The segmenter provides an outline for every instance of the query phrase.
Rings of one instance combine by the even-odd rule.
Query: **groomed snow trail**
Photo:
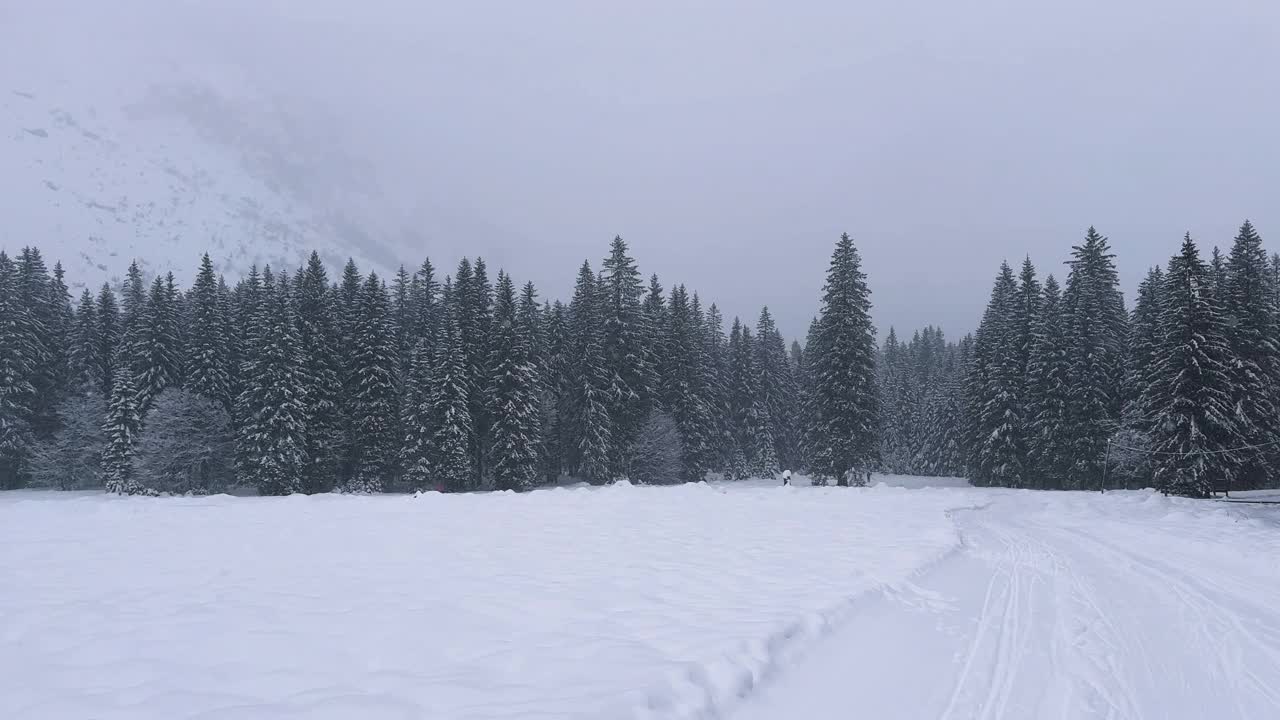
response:
[[[951,513],[963,536],[963,549],[918,577],[868,598],[846,623],[739,708],[734,720],[938,718],[942,720],[1017,718],[1272,719],[1280,717],[1280,532],[1274,511],[1166,499],[1146,493],[1076,494],[973,490],[990,501],[984,508]]]

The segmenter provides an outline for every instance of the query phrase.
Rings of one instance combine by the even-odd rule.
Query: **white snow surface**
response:
[[[889,483],[866,489],[791,487],[762,482],[657,487],[562,488],[523,494],[257,498],[118,498],[86,493],[0,492],[0,716],[7,719],[266,718],[743,718],[1269,718],[1280,717],[1280,527],[1273,507],[1167,499],[1148,492],[1046,493],[966,488],[961,481],[885,478]]]

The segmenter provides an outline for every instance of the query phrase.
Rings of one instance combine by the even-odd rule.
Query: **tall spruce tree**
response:
[[[488,390],[489,414],[493,421],[488,464],[497,490],[530,490],[536,485],[539,472],[538,448],[540,437],[540,377],[531,355],[531,328],[518,320],[514,285],[510,276],[500,271],[495,293]]]
[[[456,291],[446,279],[439,337],[435,350],[433,391],[430,415],[435,428],[429,456],[430,473],[441,489],[450,493],[474,489],[475,472],[472,466],[474,457],[469,448],[474,434],[470,412],[471,382],[472,374],[466,366],[465,355],[466,349],[454,311],[457,298]]]
[[[136,389],[133,384],[132,374],[128,369],[121,367],[113,384],[113,390],[103,428],[106,440],[101,464],[105,488],[108,493],[133,495],[138,494],[152,494],[152,490],[140,480],[134,470],[134,457],[136,453],[136,446],[141,429],[141,415],[138,405]]]
[[[433,437],[437,428],[433,417],[434,385],[434,360],[431,344],[424,338],[418,340],[404,382],[404,393],[401,408],[401,438],[399,459],[403,481],[409,491],[422,491],[434,488],[431,461]]]
[[[101,392],[104,398],[110,396],[113,381],[118,368],[118,360],[120,356],[121,332],[121,320],[116,296],[109,284],[104,283],[97,297],[98,348],[95,356],[101,364],[96,373],[101,379]]]
[[[569,307],[572,356],[567,376],[569,385],[568,412],[569,444],[566,448],[571,472],[593,484],[602,484],[613,480],[611,459],[612,455],[613,429],[608,410],[609,394],[612,384],[605,354],[603,327],[601,321],[603,303],[596,275],[592,272],[589,262],[585,261],[580,269],[573,299]]]
[[[305,450],[307,460],[302,491],[309,493],[327,492],[333,490],[339,482],[340,455],[343,433],[341,410],[343,399],[340,379],[343,375],[337,347],[339,326],[335,311],[336,301],[328,280],[326,269],[318,254],[313,251],[304,271],[298,276],[295,293],[298,343],[302,362],[301,375],[307,418]]]
[[[382,492],[394,478],[399,431],[397,427],[399,390],[398,373],[400,361],[390,300],[385,286],[374,272],[366,278],[359,300],[359,309],[352,351],[352,394],[350,399],[355,442],[353,462],[354,474],[345,489],[349,492],[366,493]]]
[[[1067,436],[1067,405],[1069,393],[1070,357],[1063,330],[1064,322],[1059,285],[1053,275],[1049,275],[1044,284],[1039,312],[1033,335],[1028,377],[1030,399],[1028,417],[1027,449],[1030,468],[1034,471],[1029,477],[1029,487],[1061,489],[1067,484],[1073,460],[1069,448],[1063,443]]]
[[[1021,393],[1025,385],[1022,369],[1021,329],[1018,306],[1022,298],[1011,268],[1007,263],[1002,263],[991,297],[975,340],[975,361],[970,382],[970,392],[974,422],[971,468],[972,478],[977,484],[1020,487],[1026,473],[1025,423]]]
[[[1201,260],[1196,246],[1189,233],[1184,238],[1181,252],[1169,261],[1162,294],[1161,341],[1152,384],[1144,406],[1158,413],[1152,428],[1152,461],[1156,487],[1166,493],[1195,497],[1209,497],[1215,482],[1232,477],[1242,458],[1233,450],[1242,442],[1234,406],[1230,352],[1223,315],[1211,291],[1212,279],[1211,269]]]
[[[1242,452],[1239,479],[1245,486],[1256,487],[1264,484],[1276,474],[1269,469],[1277,455],[1276,448],[1266,444],[1280,439],[1280,310],[1275,301],[1275,290],[1261,236],[1247,219],[1241,227],[1225,264],[1224,273],[1216,287],[1216,295],[1223,310],[1230,355],[1232,397],[1239,432],[1245,444],[1259,446],[1256,450]]]
[[[107,365],[102,356],[102,348],[99,342],[99,324],[96,300],[90,290],[85,289],[81,296],[75,313],[69,372],[69,389],[78,394],[90,389],[100,393],[105,384],[103,374]]]
[[[1073,247],[1069,273],[1063,298],[1064,318],[1064,335],[1071,350],[1071,367],[1067,438],[1073,458],[1069,487],[1095,488],[1100,485],[1108,440],[1119,429],[1124,399],[1125,356],[1127,349],[1128,320],[1108,239],[1090,227],[1082,245]]]
[[[776,325],[768,307],[763,307],[756,322],[756,363],[759,370],[761,396],[769,414],[769,433],[774,441],[774,454],[781,467],[792,468],[797,465],[797,451],[798,439],[794,431],[796,386],[784,339]]]
[[[600,309],[604,358],[610,381],[607,397],[607,405],[612,431],[611,454],[611,476],[628,475],[632,449],[651,405],[649,358],[646,340],[648,335],[641,303],[645,290],[636,262],[629,254],[627,243],[616,235],[602,267],[602,286],[600,290]]]
[[[812,449],[813,471],[820,476],[834,478],[839,485],[861,484],[864,473],[869,473],[878,461],[879,429],[879,401],[875,373],[875,330],[870,317],[870,294],[857,250],[847,233],[842,235],[833,253],[823,297],[816,344],[811,359],[814,376],[814,435]]]
[[[224,316],[225,304],[221,295],[220,285],[209,256],[206,252],[202,257],[200,270],[190,293],[190,331],[186,334],[187,346],[185,357],[187,389],[193,393],[218,403],[229,413],[234,408],[228,339],[229,320]]]
[[[4,252],[0,250],[0,488],[16,488],[25,483],[25,466],[34,446],[31,424],[37,390],[34,381],[39,365],[47,356],[29,306],[22,297],[18,268]]]
[[[277,286],[268,268],[257,288],[252,290],[250,312],[241,319],[248,325],[241,369],[242,388],[235,407],[236,422],[237,475],[241,482],[256,486],[262,495],[285,495],[305,491],[307,414],[303,362],[288,282],[283,278]]]
[[[157,277],[153,282],[139,323],[134,329],[133,357],[134,361],[133,369],[138,395],[138,408],[141,415],[145,417],[154,398],[166,388],[180,383],[182,358],[176,290],[171,273],[165,278]]]

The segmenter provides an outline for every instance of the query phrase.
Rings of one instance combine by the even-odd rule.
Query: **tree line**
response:
[[[1127,311],[1108,239],[1091,228],[1068,260],[1065,288],[1050,274],[1042,280],[1028,257],[1018,272],[1003,262],[977,332],[955,343],[946,343],[940,330],[929,327],[904,343],[892,331],[879,356],[878,384],[885,404],[880,450],[884,468],[899,473],[966,476],[979,485],[1056,489],[1099,489],[1105,486],[1154,487],[1171,494],[1205,498],[1215,490],[1275,485],[1280,443],[1280,255],[1267,256],[1256,228],[1246,220],[1225,255],[1215,247],[1207,261],[1189,233],[1164,268],[1152,267],[1138,289],[1133,309]]]
[[[256,267],[230,287],[205,254],[192,286],[180,290],[171,274],[147,280],[135,261],[121,286],[87,290],[73,303],[61,265],[49,270],[38,248],[25,248],[14,258],[0,251],[0,487],[103,488],[123,494],[204,493],[249,486],[261,493],[520,490],[572,478],[600,484],[623,478],[649,483],[696,481],[717,473],[730,478],[771,477],[781,468],[807,469],[819,482],[859,483],[878,461],[879,397],[875,374],[876,346],[866,279],[853,241],[844,234],[835,248],[821,307],[804,347],[786,344],[766,307],[752,325],[734,318],[727,334],[721,312],[681,285],[666,291],[655,274],[645,282],[623,239],[615,238],[598,271],[584,260],[570,302],[540,300],[536,288],[500,270],[492,282],[483,259],[463,259],[443,281],[429,259],[412,272],[401,268],[389,282],[349,261],[335,281],[316,253],[294,273]]]

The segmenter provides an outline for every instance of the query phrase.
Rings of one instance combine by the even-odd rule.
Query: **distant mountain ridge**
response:
[[[277,114],[271,102],[253,97],[236,98],[207,85],[177,83],[148,85],[145,90],[81,93],[64,83],[0,87],[0,157],[6,158],[0,173],[0,247],[11,253],[29,244],[42,248],[48,262],[62,261],[72,286],[94,285],[120,277],[135,257],[147,273],[172,272],[185,279],[196,269],[200,253],[208,251],[219,271],[237,277],[255,264],[293,270],[314,248],[335,268],[351,255],[364,268],[386,271],[397,263],[404,232],[381,220],[383,213],[366,209],[377,205],[369,170],[338,156],[318,130],[297,119]]]

